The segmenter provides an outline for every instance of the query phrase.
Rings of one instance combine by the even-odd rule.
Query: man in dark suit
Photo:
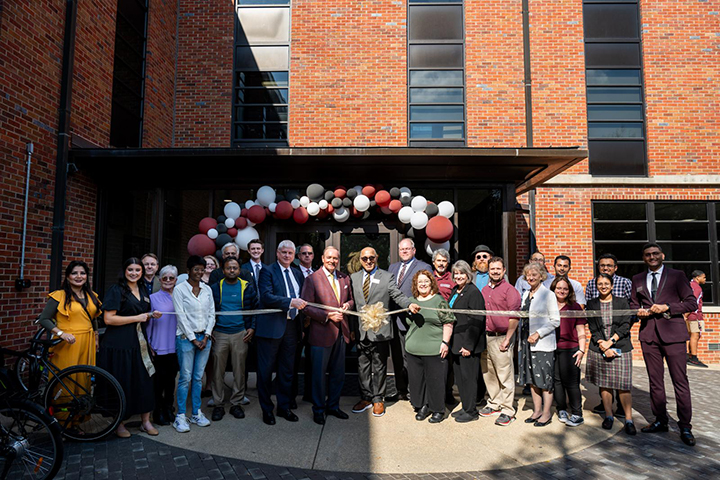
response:
[[[668,368],[675,391],[677,404],[678,424],[682,441],[689,446],[695,445],[695,439],[691,431],[691,398],[686,369],[685,343],[689,337],[683,314],[693,311],[698,307],[688,280],[683,272],[663,266],[664,255],[660,246],[654,243],[648,243],[643,248],[643,259],[649,270],[633,276],[632,283],[631,308],[637,308],[641,323],[639,337],[649,379],[652,411],[656,418],[653,423],[641,429],[645,433],[668,432],[667,402],[665,392],[663,359],[667,362]]]
[[[360,413],[372,408],[374,416],[382,416],[386,413],[384,404],[386,391],[387,365],[387,360],[390,350],[390,342],[393,337],[393,326],[390,321],[377,331],[361,329],[355,321],[354,329],[356,336],[359,340],[358,347],[358,376],[361,393],[361,399],[352,409],[353,413]],[[401,308],[411,307],[415,312],[419,311],[419,306],[411,303],[409,298],[400,291],[392,274],[377,267],[377,254],[374,248],[366,247],[361,251],[360,258],[362,270],[351,275],[355,306],[358,311],[365,305],[370,305],[381,302],[386,310],[390,309],[390,299]]]
[[[302,315],[298,312],[306,306],[306,302],[299,297],[304,279],[301,273],[290,266],[295,256],[295,244],[288,240],[283,240],[278,246],[276,254],[278,261],[260,270],[259,287],[262,308],[281,309],[281,313],[258,315],[255,335],[257,339],[258,361],[258,395],[263,414],[263,421],[270,426],[276,424],[273,412],[274,405],[271,399],[270,390],[273,370],[277,367],[277,414],[289,421],[295,422],[299,419],[291,410],[291,391],[295,353],[301,329]]]
[[[387,400],[409,400],[408,389],[408,381],[405,354],[405,336],[407,332],[407,315],[403,313],[392,318],[394,331],[391,343],[391,355],[395,374],[396,394]],[[426,263],[415,258],[416,250],[413,240],[408,237],[399,242],[399,254],[401,261],[390,265],[389,272],[394,275],[398,287],[402,293],[408,297],[412,297],[412,279],[417,271],[426,270],[432,274],[433,268]]]
[[[310,346],[312,370],[312,388],[313,418],[316,424],[325,424],[325,414],[346,420],[349,416],[339,408],[340,396],[345,377],[345,356],[346,346],[351,340],[351,331],[347,316],[340,312],[328,310],[308,305],[303,312],[311,319],[308,342]],[[348,310],[354,307],[350,278],[345,274],[337,270],[339,262],[339,250],[334,247],[327,247],[322,256],[323,266],[305,279],[301,296],[305,301]]]
[[[259,239],[253,239],[248,242],[248,252],[250,256],[250,260],[248,262],[241,264],[241,270],[244,271],[249,272],[253,279],[259,298],[259,291],[258,284],[260,271],[267,266],[262,261],[262,256],[264,253],[264,242]]]

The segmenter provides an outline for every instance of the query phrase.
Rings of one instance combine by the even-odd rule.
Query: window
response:
[[[147,17],[148,9],[147,0],[118,0],[115,41],[110,136],[110,144],[119,148],[136,148],[141,146],[142,142],[146,48],[147,32]]]
[[[643,176],[647,174],[645,143],[643,88],[640,35],[639,5],[637,0],[583,0],[588,123],[588,141],[590,172],[595,175]]]
[[[409,0],[408,13],[408,137],[410,146],[465,146],[465,99],[463,2],[459,0],[432,1],[426,0]]]
[[[233,146],[287,146],[288,140],[289,87],[290,0],[237,0],[236,16],[234,85],[233,108]]]
[[[689,279],[693,270],[700,270],[706,273],[707,281],[703,288],[705,304],[720,304],[720,247],[717,240],[720,235],[720,202],[634,202],[630,203],[597,201],[593,203],[593,230],[594,252],[596,260],[602,253],[612,253],[619,258],[619,274],[629,278],[645,269],[641,254],[641,247],[648,242],[656,242],[661,246],[665,255],[665,265],[684,271]]]

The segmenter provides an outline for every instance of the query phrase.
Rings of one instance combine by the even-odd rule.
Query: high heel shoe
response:
[[[539,417],[533,418],[532,416],[524,420],[524,422],[529,424],[530,423],[535,423]]]

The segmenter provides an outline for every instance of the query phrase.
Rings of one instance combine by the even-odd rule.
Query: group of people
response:
[[[69,263],[61,290],[51,293],[40,324],[65,341],[56,347],[58,364],[95,363],[117,377],[127,397],[127,416],[141,414],[141,431],[157,436],[156,424],[171,424],[180,433],[212,424],[201,409],[203,375],[212,393],[212,421],[222,420],[227,404],[234,418],[245,417],[248,354],[256,356],[258,397],[264,423],[274,426],[277,416],[291,422],[297,421],[298,373],[304,349],[305,399],[312,402],[313,421],[323,425],[328,417],[349,418],[340,406],[348,344],[357,344],[360,397],[351,412],[384,416],[387,402],[410,400],[417,421],[442,422],[456,384],[461,406],[451,415],[460,424],[496,415],[495,425],[506,426],[516,420],[515,384],[528,387],[534,409],[524,421],[540,428],[552,422],[552,403],[556,405],[558,420],[572,427],[583,424],[580,387],[581,365],[586,358],[586,379],[599,387],[602,401],[595,410],[605,415],[602,427],[610,430],[616,417],[623,417],[625,433],[636,434],[632,413],[632,347],[629,330],[636,318],[640,320],[640,339],[649,377],[654,422],[642,429],[645,433],[669,430],[662,362],[666,360],[676,393],[681,439],[693,446],[687,364],[685,345],[702,316],[694,290],[682,272],[663,266],[664,255],[658,244],[646,244],[641,255],[648,269],[629,280],[616,274],[618,260],[609,253],[599,257],[599,273],[585,288],[569,277],[571,258],[562,255],[555,258],[553,275],[546,270],[543,254],[535,252],[514,287],[507,282],[505,261],[484,244],[475,248],[470,263],[460,259],[450,266],[450,254],[441,248],[433,253],[431,266],[417,258],[412,238],[399,241],[399,261],[385,270],[378,268],[378,254],[370,245],[359,252],[360,269],[348,275],[339,270],[340,254],[335,247],[324,248],[319,268],[313,267],[314,248],[284,240],[277,245],[275,263],[263,264],[264,244],[259,238],[249,242],[250,261],[240,264],[238,247],[230,242],[222,248],[222,259],[192,255],[187,261],[187,278],[180,283],[175,265],[161,267],[155,254],[125,260],[118,282],[109,288],[102,303],[88,285],[89,266],[79,261]],[[384,309],[400,311],[382,324],[368,329],[357,312],[380,303]],[[388,394],[388,358],[394,365],[395,393]],[[226,399],[225,376],[228,360],[233,374],[230,396]],[[103,312],[106,331],[99,342],[97,317]],[[122,422],[115,433],[122,438],[131,435]],[[613,390],[617,393],[619,411],[613,412]]]

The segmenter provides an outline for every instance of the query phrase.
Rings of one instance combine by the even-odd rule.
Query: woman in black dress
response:
[[[162,315],[158,312],[151,312],[150,302],[143,278],[145,272],[140,259],[133,257],[124,262],[123,269],[117,283],[110,288],[105,297],[105,309],[104,320],[107,327],[101,342],[98,358],[98,365],[113,375],[123,388],[127,404],[126,419],[135,414],[141,414],[141,425],[140,430],[151,435],[157,435],[158,431],[150,421],[150,413],[154,408],[154,393],[152,376],[155,370],[151,360],[149,347],[145,334],[145,323],[151,318],[158,318]],[[131,437],[123,422],[116,429],[116,435],[122,438]]]

